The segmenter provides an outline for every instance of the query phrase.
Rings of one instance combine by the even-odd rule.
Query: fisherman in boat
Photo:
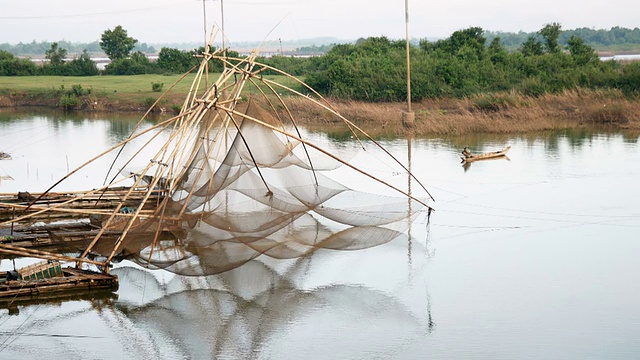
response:
[[[462,153],[465,157],[466,158],[472,157],[473,156],[471,152],[469,151],[468,147],[465,146],[462,152]]]

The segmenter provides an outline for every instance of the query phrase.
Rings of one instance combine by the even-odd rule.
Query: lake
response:
[[[447,138],[382,138],[381,143],[412,170],[434,197],[432,218],[420,217],[408,231],[411,238],[357,251],[322,250],[302,259],[276,260],[262,257],[220,275],[189,277],[145,269],[123,260],[113,271],[121,280],[116,297],[76,300],[19,307],[17,311],[0,310],[0,358],[35,359],[43,357],[73,359],[248,359],[636,359],[640,351],[640,206],[640,139],[638,134],[582,129],[521,135],[475,135]],[[11,154],[12,160],[0,160],[0,193],[43,190],[69,171],[129,135],[138,116],[1,111],[0,116],[0,151]],[[463,168],[459,155],[465,145],[477,153],[499,150],[510,144],[508,158],[477,162]],[[354,141],[341,132],[309,132],[310,137],[324,141],[329,148],[356,147]],[[367,164],[358,155],[352,160],[392,183],[407,184],[406,176],[375,163]],[[87,188],[103,178],[89,176],[69,187]],[[0,265],[5,271],[13,266],[6,258]]]

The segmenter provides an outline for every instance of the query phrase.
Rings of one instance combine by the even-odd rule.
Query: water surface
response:
[[[567,132],[505,136],[473,136],[449,139],[425,138],[380,140],[390,151],[410,167],[436,198],[429,225],[425,216],[411,227],[411,241],[394,241],[371,249],[355,251],[320,251],[307,258],[283,261],[259,258],[235,270],[209,277],[183,277],[157,271],[151,272],[126,262],[116,264],[121,286],[115,299],[78,300],[20,307],[16,311],[0,310],[0,357],[30,359],[43,357],[78,359],[154,358],[361,359],[504,359],[525,358],[635,359],[640,351],[640,274],[639,209],[640,147],[638,135],[584,130]],[[72,168],[128,136],[136,119],[119,119],[110,115],[87,118],[83,115],[1,112],[0,117],[0,151],[11,153],[13,160],[0,160],[0,193],[44,189]],[[375,161],[376,150],[367,146],[367,151],[352,160],[393,184],[407,188],[407,177]],[[478,162],[463,168],[458,155],[466,144],[476,152],[493,151],[511,145],[507,159]],[[315,132],[309,135],[336,149],[358,146],[351,139]],[[85,181],[70,186],[93,186],[103,175],[88,173]],[[367,191],[369,184],[351,184],[347,184]],[[13,266],[5,259],[0,265],[5,269]]]

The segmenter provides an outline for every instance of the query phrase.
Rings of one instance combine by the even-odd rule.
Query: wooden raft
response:
[[[18,298],[44,298],[53,297],[57,298],[66,295],[70,292],[74,293],[78,291],[102,291],[106,290],[115,291],[118,287],[118,279],[116,275],[111,275],[80,269],[68,267],[69,268],[61,268],[62,276],[56,276],[48,278],[41,278],[33,280],[10,279],[11,275],[7,271],[0,275],[0,301],[11,301]]]
[[[135,190],[123,201],[130,188],[122,187],[120,188],[112,188],[98,193],[80,192],[58,193],[31,193],[27,192],[9,193],[0,193],[0,222],[9,221],[17,216],[24,215],[23,211],[31,213],[66,203],[67,212],[47,212],[31,218],[32,221],[50,221],[58,219],[71,219],[85,216],[93,211],[99,214],[108,213],[120,204],[125,207],[134,208],[139,207],[145,195],[144,190]],[[153,209],[162,198],[160,192],[156,192],[143,205],[144,209]]]
[[[88,222],[77,222],[73,223],[56,224],[37,226],[20,226],[12,228],[0,228],[0,245],[5,244],[24,248],[51,251],[73,252],[81,249],[85,249],[99,231],[100,227]],[[166,227],[158,233],[158,240],[176,240],[178,235],[185,236],[183,229],[177,226]],[[105,230],[102,235],[100,242],[103,244],[114,244],[123,232],[118,230]],[[133,238],[138,242],[143,243],[145,238],[149,238],[151,243],[155,235],[155,230],[152,229],[143,234],[130,234],[126,239]]]

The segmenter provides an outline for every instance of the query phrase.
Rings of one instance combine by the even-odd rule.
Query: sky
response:
[[[16,44],[20,42],[49,41],[92,42],[98,40],[104,31],[120,25],[128,31],[128,35],[143,43],[181,43],[204,42],[203,4],[208,31],[214,23],[221,26],[221,7],[224,11],[224,27],[228,44],[264,40],[268,42],[327,37],[349,40],[373,36],[386,36],[392,39],[403,39],[405,35],[405,0],[204,0],[147,0],[112,0],[99,2],[87,0],[34,0],[28,1],[0,0],[0,43]],[[631,28],[640,27],[640,2],[635,0],[602,1],[598,0],[439,0],[407,0],[409,8],[409,32],[411,38],[445,38],[455,31],[475,26],[492,31],[519,32],[535,32],[548,23],[557,22],[566,30],[582,27],[606,29],[616,26]]]

